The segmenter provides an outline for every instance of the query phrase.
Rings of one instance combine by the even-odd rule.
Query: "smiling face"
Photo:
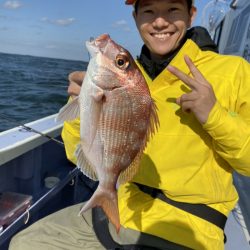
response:
[[[140,0],[139,3],[137,13],[133,13],[137,27],[142,38],[145,44],[148,48],[150,50],[152,59],[160,59],[175,50],[180,44],[182,40],[186,33],[186,31],[191,25],[196,13],[195,7],[193,7],[189,10],[186,0]]]

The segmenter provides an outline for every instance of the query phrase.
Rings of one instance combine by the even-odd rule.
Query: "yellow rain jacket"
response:
[[[250,175],[250,64],[240,57],[220,55],[210,51],[202,51],[192,40],[188,40],[170,64],[178,68],[187,74],[191,74],[184,60],[184,55],[188,55],[210,84],[212,85],[218,101],[210,112],[207,122],[202,126],[196,119],[193,114],[182,112],[180,108],[175,102],[176,98],[189,91],[188,87],[182,82],[169,72],[165,70],[152,81],[143,68],[139,66],[147,81],[151,94],[157,105],[160,124],[160,128],[148,144],[144,154],[138,174],[134,177],[133,181],[161,189],[170,198],[177,201],[192,203],[202,203],[212,207],[224,214],[228,215],[235,205],[238,199],[238,195],[233,184],[232,175],[233,169],[244,175]],[[127,183],[119,187],[118,193],[121,224],[126,227],[152,234],[193,249],[224,249],[223,238],[223,231],[209,222],[190,214],[141,192],[133,183]],[[70,123],[65,123],[62,134],[65,144],[68,158],[75,163],[74,151],[79,139],[79,119]]]

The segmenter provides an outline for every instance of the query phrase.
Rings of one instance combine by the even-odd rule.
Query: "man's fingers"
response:
[[[68,87],[68,94],[71,96],[78,96],[80,93],[81,87],[80,85],[73,81],[72,83],[71,81]]]
[[[193,77],[193,78],[187,75],[175,67],[170,65],[166,68],[173,74],[187,85],[192,89],[198,89],[200,85],[204,85],[208,86],[209,84],[206,80],[202,74],[193,63],[191,59],[186,55],[185,54],[184,59],[185,61]]]
[[[169,71],[183,82],[192,89],[196,89],[198,86],[198,85],[195,80],[184,73],[175,67],[174,66],[168,65],[167,68]]]
[[[190,113],[192,109],[193,105],[193,101],[187,101],[183,103],[181,107],[182,111],[188,113]]]
[[[190,113],[193,108],[195,103],[198,98],[196,93],[192,92],[191,93],[185,94],[184,94],[178,98],[176,99],[176,103],[180,106],[183,112]]]
[[[83,71],[75,71],[71,73],[70,73],[68,77],[68,79],[70,83],[73,82],[74,82],[81,86],[82,84],[83,78],[84,80],[85,72]]]
[[[176,99],[176,103],[181,106],[183,105],[183,103],[191,101],[194,101],[198,99],[197,94],[198,93],[193,92],[189,92],[191,93],[183,94],[183,95]]]
[[[185,61],[190,70],[190,71],[192,74],[195,80],[196,80],[200,83],[202,84],[206,84],[207,82],[203,75],[202,74],[193,63],[189,56],[185,55],[184,58]]]
[[[83,80],[86,72],[82,71],[75,71],[71,73],[70,73],[68,77],[69,83],[68,90],[68,94],[71,96],[78,96],[80,92]]]

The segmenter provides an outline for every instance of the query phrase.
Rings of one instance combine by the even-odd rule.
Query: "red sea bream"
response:
[[[82,208],[81,212],[96,206],[101,206],[111,222],[115,225],[118,232],[120,225],[116,188],[122,183],[129,181],[136,174],[143,151],[149,138],[155,131],[158,125],[158,121],[156,107],[150,95],[148,87],[144,78],[129,52],[117,44],[106,33],[92,41],[86,42],[86,46],[91,56],[91,57],[81,89],[80,95],[61,109],[57,119],[62,121],[75,119],[80,116],[80,134],[81,140],[75,153],[77,158],[77,165],[85,175],[94,180],[100,181],[98,187],[90,199]]]

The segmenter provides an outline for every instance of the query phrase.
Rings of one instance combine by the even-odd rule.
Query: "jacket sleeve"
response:
[[[76,164],[76,159],[75,154],[76,146],[79,144],[80,140],[80,120],[79,118],[69,122],[64,122],[62,133],[62,138],[64,142],[65,147],[66,155],[69,160],[75,164]]]
[[[210,135],[213,139],[214,149],[219,155],[231,165],[231,167],[241,174],[244,175],[250,176],[250,64],[242,59],[238,65],[234,79],[234,86],[232,92],[237,97],[232,101],[229,96],[229,102],[234,102],[234,109],[230,110],[224,107],[217,101],[210,113],[207,122],[202,126]]]

